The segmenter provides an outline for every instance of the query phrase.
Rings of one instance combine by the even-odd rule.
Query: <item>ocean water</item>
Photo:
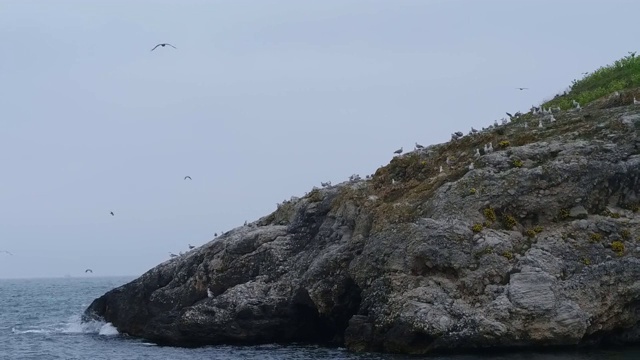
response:
[[[180,348],[156,346],[142,340],[119,334],[112,325],[98,322],[81,324],[80,315],[93,299],[113,288],[132,280],[132,278],[112,277],[90,277],[86,278],[67,278],[0,280],[0,360],[11,359],[36,359],[40,360],[57,359],[129,359],[186,359],[190,360],[203,359],[258,359],[262,360],[277,359],[287,360],[302,359],[415,359],[419,357],[375,354],[352,354],[343,349],[311,346],[287,346],[273,345],[238,347],[234,346],[213,346],[197,348]],[[640,359],[640,348],[624,348],[626,349],[585,352],[535,353],[516,353],[496,355],[482,355],[431,356],[426,358],[437,360],[476,360],[480,359],[511,360],[607,360]]]

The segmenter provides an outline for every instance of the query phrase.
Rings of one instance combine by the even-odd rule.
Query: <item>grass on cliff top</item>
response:
[[[554,107],[558,106],[564,110],[572,108],[572,99],[578,102],[583,106],[595,100],[614,92],[631,88],[640,87],[640,57],[637,57],[635,52],[630,52],[629,55],[622,58],[609,65],[602,67],[578,80],[574,80],[568,91],[561,95],[556,95],[553,99],[542,104],[543,107]]]

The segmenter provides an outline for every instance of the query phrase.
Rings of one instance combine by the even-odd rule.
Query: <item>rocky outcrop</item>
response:
[[[184,255],[161,264],[135,280],[96,299],[85,312],[85,319],[100,318],[113,323],[120,331],[164,344],[181,345],[307,342],[343,345],[354,351],[376,351],[421,354],[439,350],[542,346],[570,346],[615,342],[624,343],[640,341],[640,238],[640,197],[640,106],[572,110],[553,115],[557,121],[525,115],[515,122],[397,157],[370,178],[313,190],[304,197],[280,204],[276,211],[258,221],[233,230]],[[478,157],[474,153],[491,141],[494,149]]]

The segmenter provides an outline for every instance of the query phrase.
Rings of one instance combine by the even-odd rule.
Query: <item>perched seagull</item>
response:
[[[395,151],[394,150],[394,154],[401,154],[403,152],[403,148],[401,146],[401,148]]]
[[[173,258],[178,256],[178,255],[171,253],[170,252],[170,257]]]
[[[468,167],[469,170],[473,170],[474,168],[474,164],[472,161]]]
[[[14,255],[10,252],[5,250],[1,250],[0,253],[7,253],[9,255]]]
[[[193,179],[189,176],[185,176],[184,179],[184,180],[188,179],[191,180]]]
[[[524,123],[524,127],[525,129],[528,128],[528,125],[526,121]]]
[[[439,172],[442,173],[443,172],[443,168],[441,165],[439,168]]]
[[[94,272],[90,269],[86,269],[85,272],[85,273],[89,272],[92,273]]]
[[[160,46],[164,47],[168,45],[169,46],[174,47],[172,48],[177,49],[176,47],[170,44],[166,43],[162,43],[155,46],[155,47],[151,49],[151,51],[155,50],[158,46]]]
[[[476,157],[480,157],[481,156],[480,151],[481,150],[477,148],[474,156]]]
[[[396,181],[395,179],[392,179],[392,185],[395,185]]]
[[[216,233],[214,233],[214,237],[217,237],[219,235]]]
[[[519,88],[515,88],[522,91],[522,90],[526,90],[529,88],[523,87],[517,87]]]
[[[555,122],[556,120],[554,116],[553,115],[552,113],[550,117],[550,122]]]
[[[543,128],[543,125],[542,120],[539,120],[539,125],[538,126],[539,128]]]
[[[190,244],[188,244],[189,249],[193,249],[196,247]]]
[[[422,149],[425,147],[421,145],[416,142],[415,144],[415,148],[418,149]]]
[[[208,288],[207,289],[207,294],[208,298],[213,298],[214,296],[213,292]]]
[[[113,216],[114,216],[114,212],[112,211],[109,213]]]
[[[491,141],[488,145],[488,152],[493,152],[494,148],[493,150],[492,142]]]
[[[636,105],[640,104],[640,101],[636,100],[635,95],[633,98],[633,104]]]

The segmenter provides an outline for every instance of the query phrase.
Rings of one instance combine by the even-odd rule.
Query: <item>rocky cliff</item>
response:
[[[578,110],[561,111],[543,116],[528,114],[501,125],[445,143],[398,156],[368,179],[355,180],[310,191],[305,197],[281,203],[275,212],[251,224],[233,230],[184,255],[158,265],[139,278],[96,299],[85,312],[85,319],[99,318],[113,323],[121,332],[169,345],[238,344],[305,342],[343,345],[354,351],[376,351],[420,354],[441,350],[483,347],[498,348],[639,342],[640,338],[640,217],[638,211],[640,207],[640,105],[631,105],[631,92]]]

